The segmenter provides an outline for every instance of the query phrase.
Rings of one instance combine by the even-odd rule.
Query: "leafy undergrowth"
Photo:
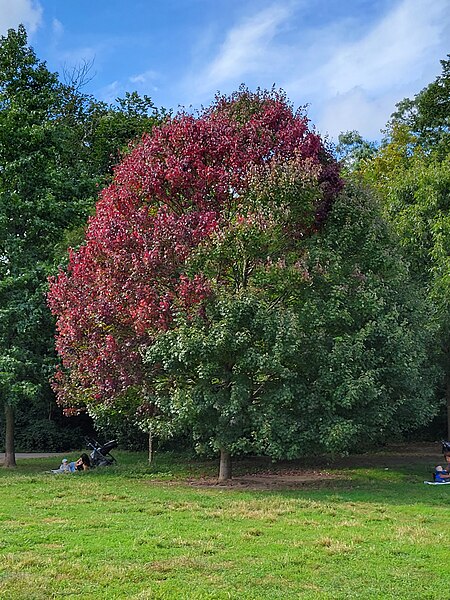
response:
[[[43,472],[56,466],[55,459],[22,460],[15,471],[0,469],[0,598],[34,600],[53,598],[86,599],[185,599],[369,598],[442,599],[449,589],[450,577],[446,564],[450,551],[450,487],[425,486],[422,481],[428,477],[429,460],[418,457],[394,461],[364,461],[325,466],[330,477],[323,486],[316,477],[296,488],[274,490],[190,485],[195,480],[213,478],[217,464],[172,454],[158,454],[152,467],[147,466],[144,454],[117,453],[118,466],[80,474],[55,476]],[[289,477],[309,466],[308,473],[316,472],[317,464],[270,465],[264,461],[241,461],[236,464],[237,479],[249,473]]]

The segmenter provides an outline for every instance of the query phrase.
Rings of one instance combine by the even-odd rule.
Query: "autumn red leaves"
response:
[[[229,252],[233,243],[233,231],[244,228],[248,246],[262,244],[251,256],[254,264],[285,259],[279,247],[273,256],[264,256],[275,227],[282,236],[294,239],[309,234],[320,226],[342,184],[337,163],[331,158],[319,136],[309,129],[306,117],[293,111],[283,95],[274,93],[252,93],[242,90],[232,96],[217,98],[212,106],[196,115],[182,113],[153,129],[116,169],[113,182],[100,195],[94,216],[90,219],[85,242],[78,250],[70,253],[69,267],[50,282],[49,304],[57,320],[57,349],[63,364],[55,378],[55,388],[62,403],[69,406],[111,402],[131,389],[138,390],[146,385],[141,350],[151,345],[158,333],[171,328],[175,314],[201,311],[205,301],[222,288],[247,284],[233,276],[233,259],[221,258],[220,240],[227,236]],[[298,205],[288,196],[300,187],[305,191],[303,204]],[[216,253],[214,268],[208,268],[207,252]],[[220,261],[229,266],[221,273]],[[270,187],[279,190],[271,198]],[[196,263],[199,252],[204,258]]]

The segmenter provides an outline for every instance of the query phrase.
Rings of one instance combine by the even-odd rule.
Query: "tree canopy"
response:
[[[343,183],[336,163],[303,114],[294,112],[282,93],[241,90],[230,97],[221,97],[197,115],[180,113],[149,134],[117,168],[112,184],[101,194],[81,248],[71,254],[68,268],[52,281],[48,300],[58,322],[57,348],[63,363],[54,383],[61,402],[72,407],[129,405],[141,421],[163,436],[188,430],[199,451],[221,451],[221,477],[230,476],[230,455],[252,451],[278,458],[291,457],[316,449],[333,452],[347,451],[367,441],[379,441],[428,420],[436,409],[430,400],[434,370],[427,367],[426,341],[432,329],[419,326],[424,309],[420,293],[410,285],[408,269],[396,249],[395,237],[381,218],[376,203],[359,187],[342,194]]]
[[[298,278],[296,246],[322,224],[342,183],[335,163],[317,135],[309,130],[304,115],[293,112],[283,95],[275,93],[252,93],[242,90],[229,98],[219,97],[214,104],[197,115],[181,113],[164,125],[155,129],[118,167],[113,183],[102,194],[88,228],[85,245],[71,255],[68,272],[62,272],[52,285],[49,298],[51,306],[58,319],[58,350],[63,359],[64,370],[58,374],[57,387],[60,397],[70,402],[111,402],[122,394],[135,392],[148,402],[150,383],[142,362],[142,349],[151,345],[158,334],[172,328],[178,315],[193,315],[201,310],[206,298],[245,293],[251,277],[275,304],[287,290],[278,272]],[[281,181],[284,196],[264,197],[264,186],[269,190],[280,188]]]

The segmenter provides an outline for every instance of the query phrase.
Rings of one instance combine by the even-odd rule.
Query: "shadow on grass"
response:
[[[64,475],[52,475],[47,472],[59,466],[53,458],[21,459],[16,469],[0,468],[0,481],[19,479],[25,477],[80,477],[111,480],[141,480],[153,486],[161,485],[182,488],[187,492],[200,493],[204,488],[211,492],[256,496],[276,495],[285,498],[297,498],[326,502],[358,502],[395,505],[419,504],[433,506],[450,506],[450,486],[424,486],[423,481],[431,478],[432,468],[442,460],[437,444],[420,447],[399,447],[381,452],[340,458],[333,461],[326,457],[312,457],[299,460],[274,463],[268,459],[255,457],[234,460],[234,479],[228,485],[217,485],[215,478],[217,473],[217,461],[200,459],[187,454],[172,452],[157,453],[150,466],[145,453],[116,452],[117,466],[94,469],[90,472]],[[68,453],[68,459],[74,458]]]

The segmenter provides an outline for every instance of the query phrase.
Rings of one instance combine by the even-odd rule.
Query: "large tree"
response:
[[[287,291],[282,277],[270,284],[270,273],[287,260],[289,266],[282,272],[295,274],[296,246],[322,224],[341,185],[337,167],[317,135],[309,130],[306,117],[292,110],[282,94],[263,93],[253,94],[243,90],[229,98],[220,98],[197,116],[181,113],[144,140],[117,169],[113,183],[101,196],[87,232],[86,243],[71,257],[68,272],[62,272],[51,288],[50,303],[58,319],[58,350],[64,362],[56,383],[61,399],[70,404],[86,403],[92,408],[98,403],[112,403],[126,395],[148,402],[153,384],[142,361],[142,349],[151,346],[160,333],[173,327],[178,314],[196,314],[207,297],[223,293],[236,302],[255,269],[268,274],[269,280],[260,283],[276,304],[278,295]],[[271,180],[286,181],[284,200],[278,196],[261,207],[261,193],[257,193],[257,182],[277,187]],[[230,242],[242,250],[241,255],[226,257]],[[195,260],[203,265],[200,271],[195,272]]]
[[[48,375],[48,354],[52,330],[51,319],[44,302],[45,285],[49,264],[62,231],[71,223],[76,223],[80,214],[86,214],[86,198],[85,179],[80,172],[76,154],[72,151],[75,144],[74,135],[67,118],[66,90],[27,45],[27,37],[23,26],[0,39],[0,195],[0,360],[1,364],[0,401],[4,408],[6,424],[5,466],[14,466],[14,408],[21,398],[36,395]]]
[[[345,451],[367,441],[381,441],[427,420],[433,413],[425,342],[430,330],[420,328],[420,294],[409,285],[409,273],[395,249],[395,242],[372,200],[359,189],[338,197],[343,185],[337,167],[318,136],[308,129],[305,117],[293,111],[282,95],[241,91],[230,98],[221,98],[197,116],[182,113],[156,130],[122,162],[111,185],[102,193],[87,232],[85,245],[71,255],[68,269],[53,280],[48,300],[58,320],[57,346],[63,363],[55,382],[61,401],[71,407],[130,407],[161,436],[188,429],[199,450],[221,451],[220,478],[231,476],[231,455],[247,451],[261,452],[276,458],[297,456],[306,450]]]

